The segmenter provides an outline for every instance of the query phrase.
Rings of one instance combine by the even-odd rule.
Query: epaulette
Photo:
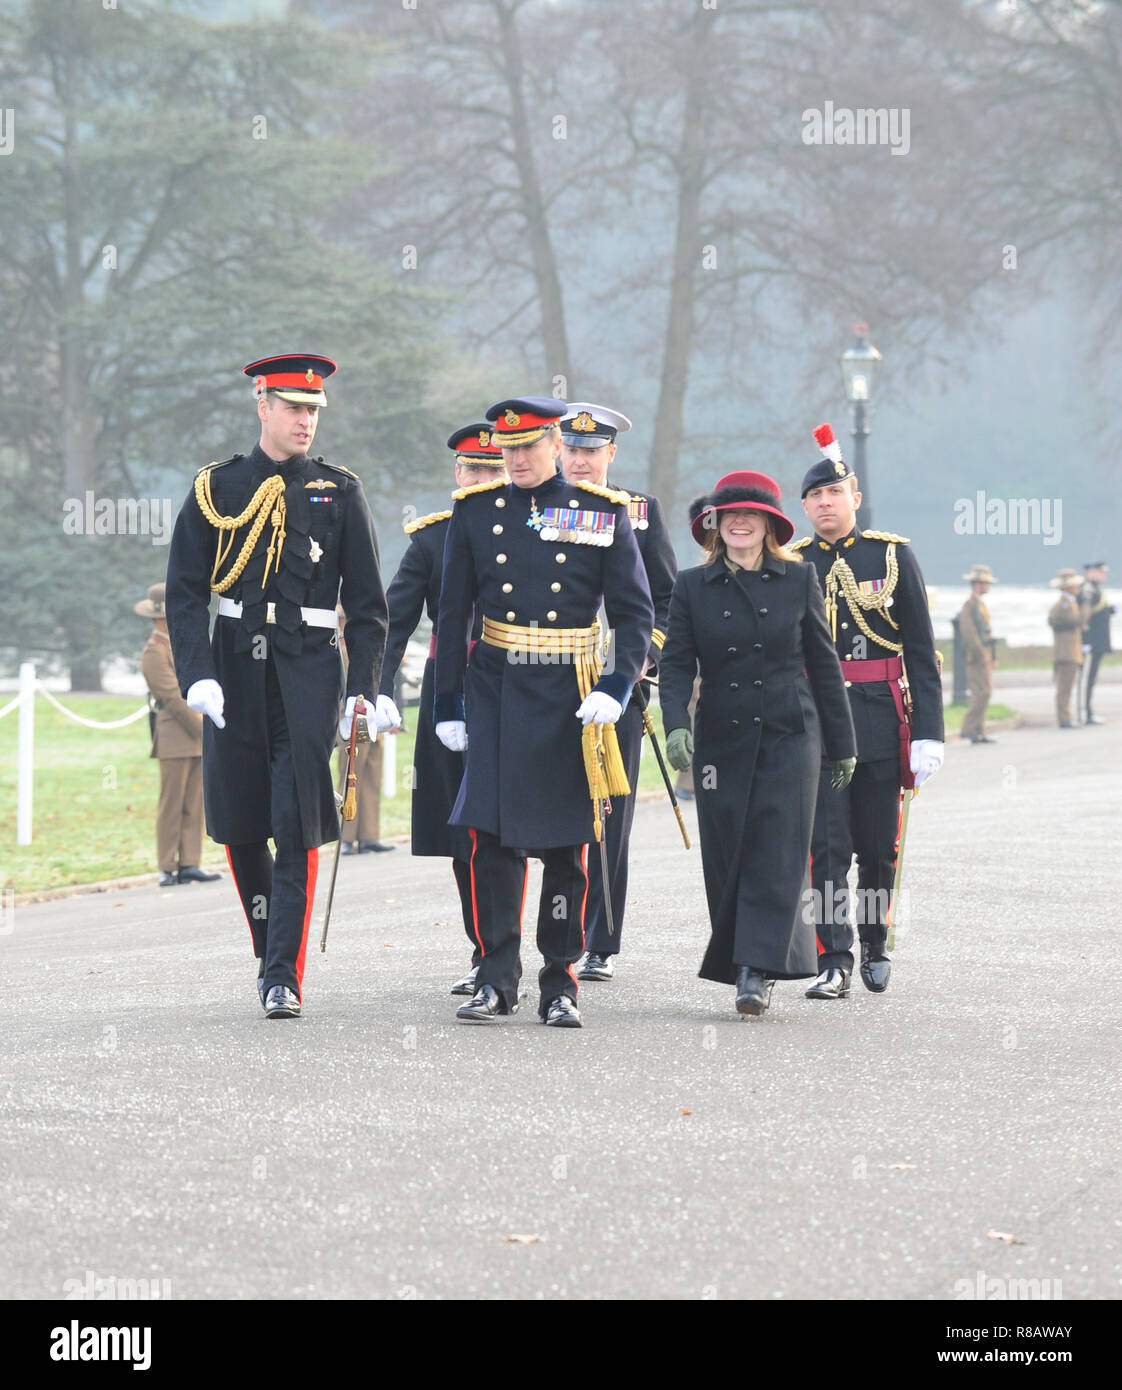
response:
[[[900,535],[876,530],[864,530],[862,533],[863,538],[868,539],[878,540],[890,543],[909,543],[909,539]]]
[[[197,473],[202,473],[211,469],[223,467],[241,459],[244,455],[237,453],[228,459],[220,462],[212,462],[197,470]]]
[[[457,489],[452,494],[453,500],[462,500],[468,496],[507,486],[507,480],[503,478],[498,478],[488,482],[480,483]]]
[[[357,481],[361,481],[356,473],[342,465],[334,464],[326,462],[324,458],[318,457],[308,461],[318,466],[325,467],[342,473]]]
[[[631,500],[629,492],[581,481],[573,483],[571,485],[605,498],[617,504],[624,505]]]
[[[410,535],[438,521],[446,520],[452,516],[452,509],[432,513],[405,524],[403,528],[405,534]]]
[[[796,542],[789,544],[787,548],[791,550],[798,551],[810,545],[813,537],[809,536],[802,538]]]

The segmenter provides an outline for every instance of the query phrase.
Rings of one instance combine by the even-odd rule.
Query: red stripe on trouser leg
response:
[[[586,936],[585,931],[586,913],[589,890],[589,882],[587,864],[588,845],[584,844],[581,851],[581,865],[585,879],[585,889],[581,904],[580,915],[581,941],[581,953],[584,954]],[[579,983],[574,975],[571,964],[566,966],[566,970],[574,984],[574,988],[579,991]]]
[[[252,925],[242,897],[231,855],[229,845],[225,845],[224,848],[232,879],[235,884],[235,890],[238,894],[246,919],[251,935],[251,946],[256,956],[256,944],[253,939]]]
[[[471,901],[472,905],[473,929],[480,949],[481,957],[487,955],[479,929],[475,871],[475,855],[477,847],[477,835],[474,828],[469,828],[469,834],[472,844],[472,852],[470,860]],[[524,887],[523,900],[525,894]]]
[[[813,901],[813,852],[811,851],[808,857],[808,882],[811,887],[812,899]],[[817,955],[820,956],[825,953],[825,949],[816,928],[815,935]]]
[[[302,1001],[302,985],[309,925],[312,913],[318,873],[318,847],[307,851],[306,881],[305,885],[306,901],[300,944],[295,964],[298,992]]]

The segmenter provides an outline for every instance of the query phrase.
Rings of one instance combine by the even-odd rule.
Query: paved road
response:
[[[1115,880],[1122,758],[1122,685],[1102,690],[1107,726],[1064,733],[1047,726],[1047,690],[1023,692],[1031,723],[987,749],[951,745],[946,767],[914,808],[900,936],[890,993],[824,1005],[780,983],[768,1018],[740,1021],[729,990],[696,978],[706,927],[698,851],[685,854],[666,806],[644,803],[636,817],[632,898],[618,979],[582,990],[583,1032],[544,1030],[529,1006],[490,1030],[456,1025],[448,987],[467,961],[450,872],[441,861],[412,861],[405,850],[343,862],[329,954],[309,953],[304,1020],[266,1024],[258,1007],[247,936],[228,882],[158,891],[153,886],[18,908],[1,941],[5,1027],[0,1158],[7,1179],[0,1297],[62,1297],[71,1278],[164,1279],[171,1298],[412,1297],[947,1298],[982,1278],[1060,1280],[1065,1300],[1120,1296],[1119,1114]],[[285,1254],[264,1267],[263,1243],[281,1232]]]

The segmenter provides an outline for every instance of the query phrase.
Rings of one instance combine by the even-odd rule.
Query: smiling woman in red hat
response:
[[[855,737],[844,683],[814,569],[785,547],[795,528],[783,512],[778,484],[762,473],[743,471],[721,477],[713,492],[690,505],[691,532],[707,553],[702,565],[679,572],[671,602],[668,637],[662,654],[660,695],[670,763],[681,771],[693,761],[704,876],[711,922],[711,939],[699,975],[737,987],[736,1007],[743,1015],[765,1013],[775,979],[811,978],[818,972],[812,918],[800,898],[806,879],[822,744],[834,765],[837,785],[846,785],[855,765]],[[687,708],[696,674],[701,677],[694,742]]]

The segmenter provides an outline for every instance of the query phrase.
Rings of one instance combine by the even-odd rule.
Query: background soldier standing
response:
[[[377,710],[396,727],[403,723],[393,699],[395,679],[409,639],[426,609],[432,625],[429,653],[423,673],[414,752],[411,810],[411,853],[418,856],[451,858],[464,925],[472,951],[470,971],[453,985],[451,994],[473,996],[480,949],[474,930],[469,863],[472,845],[467,830],[447,824],[464,774],[464,754],[446,748],[435,735],[433,715],[435,654],[437,647],[437,625],[445,541],[452,510],[440,510],[405,525],[410,542],[387,592],[389,627]],[[455,477],[459,490],[489,481],[508,481],[501,448],[491,442],[491,425],[480,422],[455,431],[446,442],[456,455]],[[473,638],[478,636],[479,621],[474,621]]]
[[[529,853],[544,861],[536,940],[546,962],[539,976],[539,1015],[548,1026],[581,1027],[572,963],[581,955],[587,886],[586,853],[594,834],[583,725],[613,726],[649,651],[654,616],[647,583],[627,513],[626,495],[588,484],[567,483],[557,470],[562,404],[546,397],[504,400],[488,410],[512,480],[467,489],[456,503],[448,529],[438,623],[435,717],[437,734],[446,747],[467,751],[466,768],[450,823],[469,829],[472,845],[470,870],[480,962],[475,996],[456,1013],[465,1022],[485,1022],[517,1008],[521,920]],[[597,613],[602,599],[615,634],[613,671],[600,673]],[[482,615],[483,631],[468,660],[468,638],[474,610]],[[603,730],[608,761],[615,746],[612,729]]]
[[[965,663],[967,687],[972,700],[961,727],[961,736],[973,743],[992,743],[997,741],[985,735],[985,717],[992,690],[992,669],[994,665],[994,641],[991,630],[989,613],[983,597],[997,581],[987,565],[975,565],[964,578],[971,582],[972,592],[960,612],[959,621]]]
[[[1100,724],[1104,722],[1092,713],[1092,695],[1102,657],[1112,650],[1110,636],[1110,620],[1116,608],[1107,602],[1103,590],[1108,568],[1106,562],[1091,562],[1084,565],[1085,579],[1079,595],[1080,601],[1088,615],[1084,635],[1084,655],[1090,659],[1086,664],[1084,703],[1086,724]]]
[[[202,717],[187,706],[177,682],[165,614],[165,585],[161,583],[148,587],[147,597],[134,605],[134,613],[153,620],[153,630],[141,656],[141,670],[148,687],[154,711],[151,756],[160,762],[160,787],[156,831],[160,887],[190,882],[216,881],[221,875],[200,869],[203,829],[202,750]]]
[[[1056,710],[1058,726],[1062,729],[1077,727],[1072,717],[1072,695],[1080,668],[1083,664],[1082,631],[1088,616],[1087,609],[1078,601],[1082,582],[1076,570],[1065,566],[1050,580],[1050,586],[1061,588],[1060,596],[1050,611],[1048,619],[1054,635],[1054,679],[1056,690]]]
[[[243,369],[254,381],[261,435],[252,452],[200,470],[178,516],[171,544],[167,585],[168,620],[180,685],[190,706],[204,714],[203,774],[208,829],[226,849],[258,957],[258,990],[268,1018],[299,1017],[307,930],[314,897],[319,845],[339,837],[339,825],[330,761],[337,728],[347,738],[356,696],[375,690],[385,641],[386,613],[373,526],[360,481],[350,470],[307,456],[326,399],[322,380],[336,370],[333,361],[316,355],[264,359]],[[350,665],[345,684],[338,643],[336,604],[347,611]],[[221,595],[212,638],[208,638],[208,601],[212,591]],[[338,718],[344,690],[348,693],[344,717]]]
[[[598,851],[588,860],[589,890],[585,937],[586,952],[575,968],[578,980],[610,980],[614,972],[613,957],[619,953],[627,899],[629,838],[633,819],[643,740],[642,712],[637,699],[631,699],[617,724],[617,737],[631,791],[629,796],[613,797],[604,828],[610,879],[609,890],[614,930],[610,932],[604,905],[603,870]],[[670,599],[677,570],[674,548],[658,500],[649,494],[627,490],[628,513],[648,581],[655,613],[651,643],[643,668],[644,675],[656,668],[667,630]],[[608,486],[607,474],[616,454],[616,435],[632,428],[628,417],[600,405],[570,402],[561,423],[561,471],[570,482]],[[643,681],[644,696],[650,687]]]
[[[803,477],[802,502],[816,534],[795,544],[815,566],[824,589],[827,612],[847,686],[857,739],[858,765],[847,790],[832,789],[829,764],[823,761],[811,848],[811,875],[816,907],[820,973],[806,997],[833,1000],[848,995],[853,962],[847,878],[855,851],[858,864],[858,925],[861,942],[861,979],[869,991],[885,991],[892,966],[886,952],[888,914],[894,882],[902,788],[919,787],[942,766],[944,751],[942,692],[924,580],[906,538],[882,531],[859,531],[855,524],[861,498],[856,477],[845,462],[828,425],[814,432],[825,457]],[[904,677],[911,695],[910,726],[905,722]]]

